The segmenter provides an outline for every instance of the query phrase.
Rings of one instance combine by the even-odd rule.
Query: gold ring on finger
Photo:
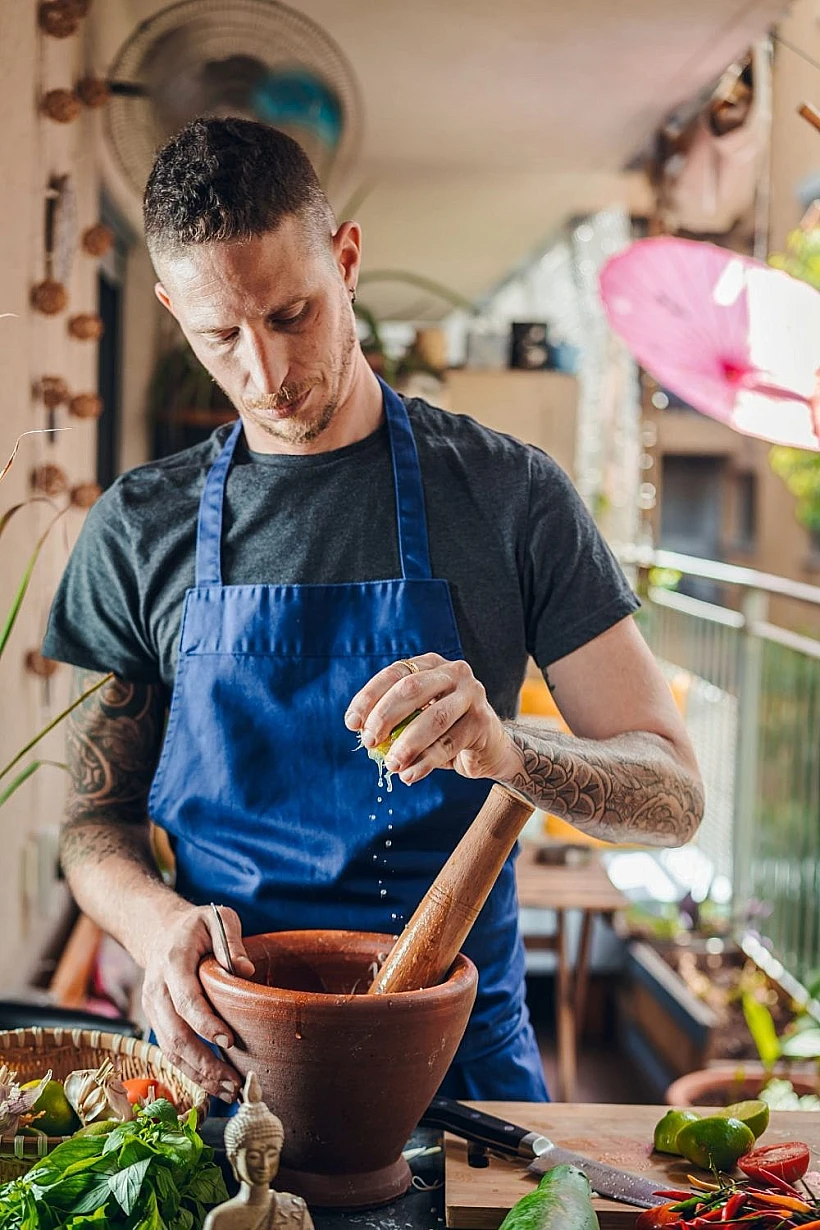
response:
[[[399,664],[407,667],[410,674],[418,673],[420,670],[419,666],[411,659],[399,659]]]

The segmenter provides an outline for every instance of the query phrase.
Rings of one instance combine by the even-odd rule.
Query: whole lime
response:
[[[45,1087],[32,1108],[32,1112],[36,1117],[32,1124],[33,1128],[50,1136],[70,1136],[81,1126],[80,1121],[67,1098],[62,1084],[56,1080],[50,1080]],[[21,1086],[23,1090],[34,1088],[39,1082],[30,1081]]]
[[[694,1111],[672,1109],[668,1111],[656,1125],[654,1132],[653,1146],[656,1151],[676,1155],[680,1155],[677,1143],[677,1137],[682,1128],[688,1124],[699,1121],[700,1117]]]
[[[688,1124],[681,1129],[677,1138],[677,1145],[680,1152],[686,1159],[705,1169],[731,1170],[739,1158],[749,1151],[754,1143],[754,1135],[750,1128],[739,1120],[722,1115],[715,1115]]]

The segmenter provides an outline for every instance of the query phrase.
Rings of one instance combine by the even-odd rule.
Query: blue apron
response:
[[[195,587],[186,592],[175,682],[162,754],[149,799],[150,815],[171,836],[176,856],[178,893],[198,905],[214,900],[235,908],[248,935],[280,930],[323,928],[399,933],[485,799],[491,784],[441,769],[409,788],[399,782],[391,794],[377,786],[376,769],[342,721],[349,700],[375,673],[396,660],[434,651],[451,660],[463,657],[447,581],[431,577],[422,482],[415,443],[404,403],[383,385],[396,491],[401,578],[350,584],[224,585],[220,569],[225,483],[242,424],[238,421],[208,473],[199,509]],[[524,962],[511,857],[507,862],[464,947],[480,971],[478,998],[468,1029],[442,1088],[449,1096],[510,1100],[547,1100],[543,1071],[524,1000]]]

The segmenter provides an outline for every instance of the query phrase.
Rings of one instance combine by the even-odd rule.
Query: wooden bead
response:
[[[47,279],[33,287],[31,294],[31,303],[35,310],[47,315],[56,315],[63,311],[68,303],[68,293],[64,285],[52,279]]]
[[[104,106],[110,96],[110,90],[108,84],[103,78],[93,77],[85,77],[77,83],[76,92],[83,103],[90,108],[98,108]]]
[[[71,336],[83,340],[98,340],[102,337],[104,330],[103,322],[100,316],[94,313],[82,313],[71,317],[68,323],[68,329]]]
[[[49,496],[59,495],[67,491],[70,485],[67,475],[61,467],[51,463],[46,463],[36,467],[31,471],[30,478],[31,485],[34,490]]]
[[[114,241],[114,233],[110,228],[101,223],[97,223],[85,229],[82,234],[81,241],[81,246],[86,253],[95,257],[102,257],[110,250]]]
[[[64,89],[56,89],[48,92],[43,98],[41,106],[43,111],[49,118],[61,123],[68,123],[74,121],[79,115],[81,111],[81,104],[79,98],[72,90]]]
[[[73,35],[78,29],[82,15],[77,4],[70,0],[45,0],[39,5],[38,16],[38,23],[42,31],[50,36],[57,38],[64,38]]]
[[[71,415],[82,419],[95,419],[100,417],[103,409],[103,400],[97,394],[89,393],[74,395],[70,400],[68,409]]]
[[[27,652],[25,656],[25,664],[27,671],[41,678],[49,678],[53,676],[59,668],[59,663],[51,659],[45,657],[36,649],[32,649]]]
[[[80,483],[71,489],[71,504],[81,509],[88,509],[98,500],[102,493],[102,488],[95,482]]]
[[[67,383],[61,376],[43,376],[39,382],[38,391],[46,408],[51,411],[68,401],[69,396],[69,389]]]

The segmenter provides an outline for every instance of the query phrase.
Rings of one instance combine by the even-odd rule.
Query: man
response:
[[[90,512],[54,604],[43,652],[76,665],[86,686],[105,671],[116,675],[74,713],[70,726],[71,789],[62,837],[62,863],[79,906],[121,941],[145,970],[144,1007],[165,1053],[215,1095],[234,1100],[238,1076],[203,1040],[226,1048],[233,1039],[203,997],[196,970],[204,954],[221,950],[209,901],[219,903],[235,970],[251,974],[241,935],[308,926],[398,932],[497,779],[599,838],[676,845],[692,837],[702,812],[697,764],[668,690],[630,616],[638,604],[566,477],[544,453],[418,401],[405,402],[376,380],[358,347],[353,307],[362,237],[355,222],[337,225],[308,161],[296,144],[270,128],[239,120],[194,121],[159,153],[146,189],[143,217],[160,300],[175,317],[198,358],[235,404],[240,419],[197,447],[122,476]],[[510,859],[465,945],[481,970],[478,1004],[444,1089],[457,1096],[535,1100],[548,1096],[523,996],[524,963]],[[517,724],[512,720],[529,653],[542,668],[576,739]],[[379,793],[372,763],[354,752],[357,732],[369,748],[418,710],[387,758],[403,786]],[[160,879],[149,849],[148,815],[171,834],[176,860],[175,892]]]

